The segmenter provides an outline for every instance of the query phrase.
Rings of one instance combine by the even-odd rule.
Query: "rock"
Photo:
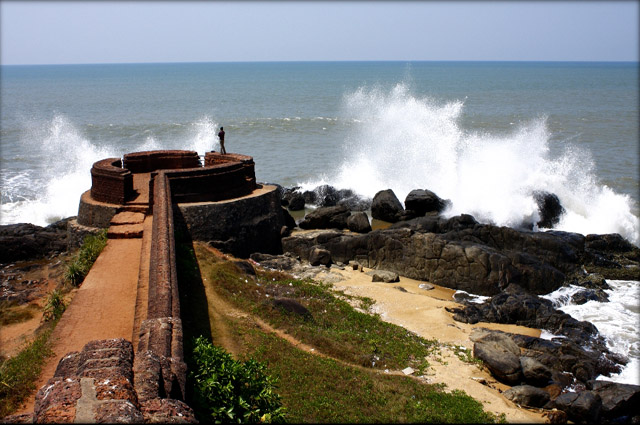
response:
[[[530,385],[518,385],[520,386],[515,386],[503,392],[503,396],[517,404],[532,407],[542,407],[549,402],[550,398],[549,394],[543,390]]]
[[[339,199],[339,195],[337,190],[333,186],[327,185],[322,185],[314,189],[314,191],[317,195],[317,199],[316,202],[319,207],[325,207],[336,206]]]
[[[543,191],[535,191],[533,194],[534,199],[538,205],[538,209],[540,217],[540,221],[537,222],[538,227],[543,228],[551,228],[559,223],[561,216],[565,214],[565,210],[562,206],[557,195]]]
[[[67,224],[73,217],[56,222],[46,227],[43,227],[28,223],[24,223],[4,225],[0,225],[0,264],[6,264],[11,262],[43,258],[48,256],[66,251],[68,247],[67,234]]]
[[[560,395],[553,403],[556,408],[567,413],[568,419],[577,423],[599,423],[602,406],[602,401],[600,396],[590,391],[584,391],[579,393],[572,392],[568,392]]]
[[[372,218],[393,223],[398,221],[398,217],[404,210],[399,200],[391,189],[380,191],[374,196],[371,207]]]
[[[307,214],[303,220],[299,223],[299,227],[303,229],[329,229],[333,228],[338,229],[343,229],[347,228],[347,220],[350,215],[350,213],[345,206],[334,206],[330,207],[321,207]]]
[[[372,230],[367,214],[363,212],[355,212],[350,215],[347,219],[347,228],[353,232],[362,233],[367,233]]]
[[[303,195],[298,192],[294,192],[290,197],[288,201],[288,209],[292,211],[296,211],[303,210],[305,207],[305,200],[303,196]]]
[[[358,211],[363,212],[369,210],[371,207],[372,200],[369,198],[364,198],[357,195],[351,195],[353,196],[344,197],[338,201],[337,205],[341,205],[347,207],[351,211]]]
[[[302,193],[303,196],[306,204],[311,204],[315,205],[317,201],[318,197],[315,191],[309,191],[307,190]]]
[[[491,332],[474,341],[473,353],[474,357],[481,359],[495,378],[504,383],[511,385],[515,385],[520,383],[522,378],[522,374],[519,357],[520,349],[510,337],[504,334],[495,332]]]
[[[279,255],[275,255],[260,253],[254,253],[250,255],[250,259],[254,261],[263,267],[278,270],[285,271],[289,271],[293,269],[298,263],[295,259],[285,256]]]
[[[286,208],[282,208],[282,211],[284,219],[284,225],[285,225],[287,229],[292,229],[296,227],[296,223],[294,218],[291,215]]]
[[[439,213],[444,210],[447,205],[447,203],[430,190],[417,189],[410,192],[405,199],[405,209],[415,211],[415,216],[423,216],[428,212],[435,212]]]
[[[390,283],[399,282],[399,276],[397,273],[388,271],[380,270],[375,270],[366,273],[372,276],[372,282],[379,282]]]
[[[593,392],[599,395],[602,401],[602,415],[609,419],[615,419],[625,417],[639,416],[638,407],[640,403],[640,386],[636,385],[625,384],[607,381],[597,380],[589,383],[592,388]]]
[[[542,387],[548,385],[552,376],[551,370],[535,359],[530,357],[521,357],[520,362],[524,378],[527,383],[538,387]]]
[[[253,266],[249,261],[245,260],[236,260],[231,262],[242,271],[242,273],[252,276],[256,276],[256,272],[254,267]]]
[[[433,285],[426,283],[421,283],[423,284],[419,284],[419,288],[425,290],[433,290],[435,287]]]
[[[316,246],[312,248],[309,254],[309,262],[312,266],[316,266],[320,265],[329,266],[331,263],[331,253],[327,250]]]
[[[586,289],[578,292],[573,295],[571,299],[574,304],[580,305],[584,304],[589,301],[608,302],[609,298],[607,293],[600,289],[595,290],[593,289]]]

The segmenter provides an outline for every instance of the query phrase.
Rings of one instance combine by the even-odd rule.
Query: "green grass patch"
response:
[[[24,399],[30,395],[35,389],[35,383],[47,358],[53,354],[50,348],[49,338],[56,322],[54,321],[49,324],[39,332],[36,338],[15,356],[5,360],[0,365],[0,418],[11,414],[19,408]]]
[[[440,346],[436,340],[427,340],[399,326],[382,321],[377,315],[358,311],[354,306],[366,311],[373,303],[372,299],[350,296],[332,289],[332,285],[308,280],[297,280],[278,272],[260,272],[255,280],[243,275],[233,263],[227,262],[210,263],[205,273],[215,290],[234,304],[259,316],[275,327],[283,330],[308,344],[316,347],[325,354],[348,362],[380,369],[403,369],[409,366],[422,371],[429,366],[426,357],[438,350]],[[310,311],[310,316],[301,316],[273,306],[274,298],[285,298],[297,301]]]
[[[64,275],[66,281],[75,286],[79,286],[83,281],[94,263],[107,243],[107,229],[103,229],[95,235],[88,235],[84,238],[83,243],[75,257],[67,264],[67,268]]]
[[[374,302],[367,298],[353,297],[333,289],[332,285],[294,279],[282,272],[259,272],[257,277],[244,274],[239,267],[214,255],[202,245],[195,245],[195,253],[190,244],[177,249],[177,255],[190,257],[177,262],[188,270],[178,270],[181,288],[190,288],[189,296],[201,286],[210,285],[218,295],[238,308],[256,316],[314,348],[316,355],[299,349],[287,341],[258,327],[250,317],[222,316],[226,329],[232,330],[234,342],[240,347],[239,361],[253,359],[266,365],[268,374],[278,379],[277,391],[286,410],[286,421],[296,423],[321,423],[326,422],[359,423],[384,422],[492,423],[501,419],[483,411],[482,404],[460,391],[445,392],[443,385],[430,385],[422,380],[396,372],[410,365],[421,373],[428,365],[425,357],[439,353],[440,344],[434,340],[427,340],[401,327],[384,322],[377,315],[365,313]],[[293,313],[274,306],[273,298],[294,300],[308,309],[310,315]],[[189,308],[190,303],[184,300],[182,306],[185,335],[191,333],[188,316],[198,313],[201,321],[210,321],[208,314]],[[194,348],[188,342],[185,346],[186,357]],[[217,332],[213,321],[211,333]],[[198,269],[202,279],[195,276]],[[192,260],[197,257],[197,266]]]

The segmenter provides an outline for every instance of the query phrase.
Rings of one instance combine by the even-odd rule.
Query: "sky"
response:
[[[376,1],[257,1],[197,1],[193,2],[161,1],[96,1],[46,2],[0,0],[0,64],[35,64],[183,62],[395,60],[404,61],[504,61],[638,61],[639,1],[470,1],[416,1],[398,2]]]

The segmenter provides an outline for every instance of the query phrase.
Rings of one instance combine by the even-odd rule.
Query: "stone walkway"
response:
[[[146,216],[137,206],[132,210],[127,208],[112,219],[106,246],[96,261],[58,323],[51,337],[53,356],[47,360],[35,388],[40,388],[52,377],[61,358],[71,351],[80,351],[88,341],[116,338],[123,338],[134,343],[135,349],[138,338],[138,328],[141,321],[146,319],[148,272],[152,217]],[[25,406],[18,413],[33,412],[35,392],[27,401]]]

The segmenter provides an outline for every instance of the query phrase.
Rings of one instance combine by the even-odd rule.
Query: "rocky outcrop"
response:
[[[310,247],[320,245],[331,252],[333,260],[346,263],[353,259],[370,268],[390,270],[407,277],[430,282],[479,295],[496,295],[513,283],[533,294],[545,294],[553,291],[566,283],[591,284],[583,269],[591,270],[606,256],[614,257],[617,265],[597,268],[603,277],[609,277],[611,272],[620,277],[621,270],[626,271],[628,278],[637,278],[638,262],[634,258],[639,248],[623,245],[619,247],[614,243],[607,244],[600,239],[567,232],[552,231],[544,232],[520,231],[509,227],[480,224],[470,215],[461,215],[447,219],[435,216],[427,216],[396,223],[387,229],[374,231],[363,235],[357,235],[334,231],[316,232],[291,236],[282,239],[283,252],[289,251],[307,260]],[[591,249],[586,246],[597,246],[600,250]]]
[[[606,418],[621,423],[625,422],[640,423],[640,413],[637,408],[640,402],[640,386],[598,380],[590,382],[589,385],[593,392],[601,398],[602,404],[602,415]]]
[[[539,388],[529,385],[518,385],[506,390],[503,394],[506,398],[517,404],[530,407],[540,408],[546,405],[550,399],[549,393]]]
[[[19,223],[21,224],[0,225],[0,263],[4,264],[17,261],[33,259],[45,257],[49,255],[66,251],[67,247],[66,238],[66,227],[55,223],[46,227],[43,227],[27,223]]]

